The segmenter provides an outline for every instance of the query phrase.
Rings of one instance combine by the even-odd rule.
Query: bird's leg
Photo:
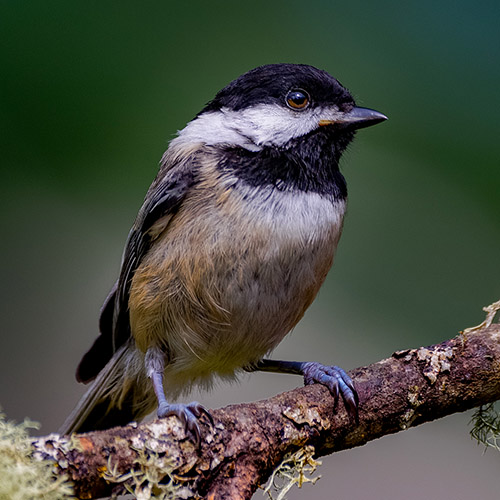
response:
[[[157,416],[161,418],[173,415],[177,416],[184,425],[185,432],[191,436],[197,445],[200,445],[201,436],[201,432],[199,420],[202,415],[206,415],[212,426],[214,425],[213,418],[207,409],[197,402],[192,402],[188,404],[176,404],[168,403],[166,398],[163,384],[164,366],[164,356],[158,348],[151,348],[147,351],[145,360],[146,368],[148,374],[151,379],[158,404]]]
[[[155,371],[150,376],[153,384],[154,392],[155,392],[158,404],[158,412],[160,412],[160,408],[164,408],[168,406],[168,403],[164,392],[163,381],[163,373]]]
[[[358,422],[358,396],[353,382],[342,368],[335,366],[328,366],[315,362],[302,362],[261,359],[258,363],[247,368],[248,371],[260,371],[295,374],[303,376],[305,385],[309,385],[314,383],[318,383],[327,387],[334,398],[336,406],[340,394],[348,412]]]

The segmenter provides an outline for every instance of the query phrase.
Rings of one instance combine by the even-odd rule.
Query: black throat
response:
[[[292,191],[313,192],[323,195],[332,197],[337,200],[344,200],[347,196],[347,188],[345,180],[339,169],[339,161],[342,154],[354,136],[354,132],[346,129],[336,129],[331,126],[326,126],[318,129],[303,137],[291,140],[288,144],[281,148],[267,146],[257,153],[241,148],[223,146],[223,160],[219,165],[223,172],[235,175],[244,182],[254,187],[270,186],[283,191]]]

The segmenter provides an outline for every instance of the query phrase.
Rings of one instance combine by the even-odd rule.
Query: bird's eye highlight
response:
[[[308,93],[303,90],[298,89],[296,90],[292,90],[287,94],[286,99],[287,105],[291,108],[295,110],[300,110],[304,109],[309,105],[310,99]]]

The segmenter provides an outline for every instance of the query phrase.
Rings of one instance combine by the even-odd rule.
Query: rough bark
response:
[[[219,499],[248,499],[282,461],[285,455],[312,444],[319,456],[362,445],[371,440],[439,418],[500,399],[500,324],[491,324],[495,312],[491,310],[486,322],[447,341],[430,347],[396,352],[389,358],[368,366],[352,370],[349,374],[355,382],[360,399],[359,424],[350,420],[341,402],[336,409],[326,388],[317,385],[300,388],[263,401],[234,405],[212,411],[216,426],[203,425],[204,438],[199,449],[186,436],[182,427],[175,417],[139,425],[134,424],[105,431],[76,435],[71,438],[54,435],[36,439],[34,443],[37,458],[56,460],[59,470],[70,477],[80,498],[97,498],[109,494],[130,470],[135,470],[135,484],[140,484],[148,467],[150,483],[143,482],[141,487],[148,487],[168,472],[180,486],[179,497]]]

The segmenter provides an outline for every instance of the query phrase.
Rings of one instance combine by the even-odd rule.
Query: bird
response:
[[[101,308],[98,337],[78,365],[76,379],[91,385],[59,431],[64,434],[100,430],[140,420],[157,408],[157,417],[178,416],[190,438],[200,443],[203,419],[214,425],[210,411],[196,401],[186,404],[173,402],[196,386],[209,389],[216,380],[233,380],[246,370],[302,374],[305,384],[320,383],[328,388],[336,404],[341,396],[350,415],[358,416],[358,397],[352,380],[340,367],[311,362],[271,360],[269,354],[297,324],[315,298],[330,269],[342,231],[347,197],[346,181],[338,166],[342,155],[359,129],[381,123],[388,118],[378,111],[357,106],[350,92],[327,72],[306,64],[277,63],[260,66],[239,76],[216,94],[170,143],[127,238],[119,277]]]

